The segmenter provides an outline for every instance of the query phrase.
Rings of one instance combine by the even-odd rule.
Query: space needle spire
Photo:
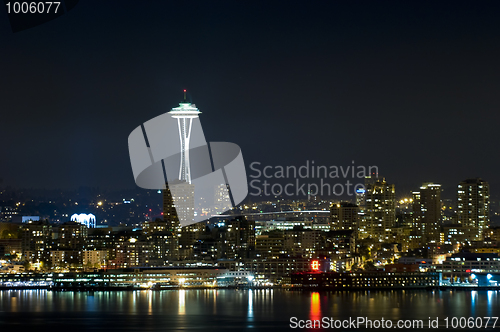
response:
[[[193,118],[198,118],[198,116],[201,112],[196,108],[195,104],[189,103],[186,99],[186,91],[184,88],[184,100],[179,105],[179,107],[173,108],[169,113],[172,117],[177,119],[180,139],[181,151],[181,155],[179,175],[179,180],[184,181],[191,184],[191,178],[189,156],[189,145],[192,127]]]

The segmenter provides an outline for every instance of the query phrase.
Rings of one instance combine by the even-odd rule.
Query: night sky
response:
[[[307,159],[326,165],[377,165],[381,175],[396,186],[398,195],[418,187],[423,181],[434,181],[445,186],[443,196],[454,197],[457,183],[469,177],[481,177],[490,182],[492,196],[498,196],[500,155],[497,149],[498,127],[500,123],[500,2],[448,1],[344,1],[91,1],[81,0],[75,8],[59,18],[28,30],[12,33],[5,9],[0,9],[0,175],[5,185],[21,188],[76,188],[86,186],[114,189],[135,187],[129,160],[127,141],[129,133],[142,123],[175,107],[182,98],[182,89],[187,89],[189,98],[203,111],[200,118],[207,140],[234,142],[240,146],[247,166],[255,160],[267,165],[303,165]]]

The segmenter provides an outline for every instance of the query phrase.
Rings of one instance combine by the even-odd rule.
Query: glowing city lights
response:
[[[80,214],[74,214],[72,215],[70,220],[79,223],[86,225],[89,228],[95,228],[96,226],[96,219],[95,215],[91,214],[86,214],[82,213]]]
[[[313,260],[311,263],[311,267],[313,271],[318,271],[319,269],[319,261],[317,260]]]

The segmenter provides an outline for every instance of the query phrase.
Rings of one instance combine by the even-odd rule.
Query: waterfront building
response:
[[[428,270],[443,273],[443,276],[452,278],[454,277],[465,278],[469,278],[472,273],[500,273],[500,258],[498,253],[459,253],[446,258],[446,260],[441,263],[430,264],[425,266]]]
[[[260,282],[281,283],[285,277],[292,275],[291,273],[299,271],[306,271],[310,269],[310,259],[304,258],[286,258],[272,259],[268,258],[262,259],[248,259],[239,261],[231,260],[222,260],[218,262],[218,265],[231,271],[248,271],[254,274],[255,280]]]
[[[124,288],[142,288],[159,289],[171,287],[209,287],[218,286],[218,282],[221,281],[223,286],[233,286],[229,281],[232,276],[235,281],[234,275],[231,275],[229,270],[218,267],[176,267],[144,268],[140,268],[110,269],[111,270],[88,273],[82,272],[54,273],[20,273],[16,274],[6,273],[0,273],[0,287],[38,287],[68,289],[74,288],[78,289],[93,288],[119,289]],[[246,280],[253,279],[253,275],[246,272],[244,276]]]
[[[440,286],[440,275],[436,273],[408,272],[353,272],[347,273],[325,272],[299,272],[291,274],[291,282],[294,287],[315,288],[340,289],[415,289]]]

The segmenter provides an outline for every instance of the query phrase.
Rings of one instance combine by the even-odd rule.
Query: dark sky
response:
[[[349,165],[353,159],[357,164],[377,165],[381,174],[401,190],[408,191],[427,181],[442,183],[451,197],[457,182],[470,177],[481,177],[491,183],[493,196],[500,184],[498,173],[500,158],[497,146],[500,103],[500,2],[488,1],[344,1],[88,1],[82,0],[75,8],[59,18],[29,30],[12,33],[5,9],[0,10],[0,173],[6,186],[41,188],[75,188],[83,185],[113,189],[134,187],[127,146],[128,135],[137,126],[177,105],[184,88],[203,113],[200,118],[208,141],[232,141],[241,147],[247,167],[253,160],[272,165],[303,165],[307,159],[326,165]]]

